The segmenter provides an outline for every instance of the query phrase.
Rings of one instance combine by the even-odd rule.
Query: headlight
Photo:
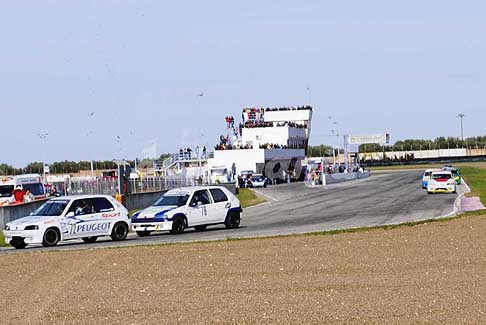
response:
[[[4,229],[8,231],[10,230],[10,226],[9,225],[5,225]]]
[[[38,230],[39,228],[39,226],[37,225],[29,225],[25,227],[24,230]]]

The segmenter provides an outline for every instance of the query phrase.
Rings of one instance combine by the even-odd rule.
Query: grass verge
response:
[[[471,191],[467,196],[476,196],[480,197],[481,202],[486,205],[486,168],[482,168],[470,166],[465,166],[460,168],[461,173],[464,178],[471,189]]]
[[[7,243],[6,245],[4,238],[3,233],[0,229],[0,247],[4,247],[9,245]]]
[[[255,194],[254,192],[247,188],[240,188],[237,197],[239,198],[241,205],[242,208],[246,208],[252,206],[262,203],[266,201],[265,199]]]

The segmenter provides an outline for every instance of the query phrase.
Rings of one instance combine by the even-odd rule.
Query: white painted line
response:
[[[259,191],[254,189],[251,190],[253,191],[259,195],[263,196],[269,199],[274,202],[278,202],[279,200],[276,199],[271,196],[270,196]]]
[[[461,204],[463,197],[464,199],[465,194],[470,193],[471,191],[470,187],[467,184],[463,178],[462,183],[466,189],[466,191],[460,194],[459,194],[454,203],[454,206],[452,212],[446,215],[441,216],[437,217],[437,219],[446,218],[452,217],[457,215],[460,211],[461,213]]]

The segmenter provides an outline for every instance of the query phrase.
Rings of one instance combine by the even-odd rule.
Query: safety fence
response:
[[[189,179],[175,178],[171,179],[159,177],[150,177],[152,178],[130,179],[127,181],[121,181],[120,184],[123,188],[123,192],[129,194],[135,194],[153,192],[158,192],[180,187],[188,186],[203,185],[196,179]],[[57,186],[66,189],[60,194],[67,195],[78,195],[87,194],[92,195],[99,194],[115,196],[116,193],[119,192],[119,184],[118,179],[91,179],[93,180],[71,181],[63,186]]]

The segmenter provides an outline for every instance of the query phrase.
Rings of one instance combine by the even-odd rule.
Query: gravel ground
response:
[[[6,254],[0,256],[1,287],[0,306],[0,321],[4,324],[62,324],[125,323],[130,324],[193,323],[312,323],[373,324],[482,324],[486,323],[486,216],[477,216],[410,227],[323,236],[299,236],[279,238],[107,249]]]

